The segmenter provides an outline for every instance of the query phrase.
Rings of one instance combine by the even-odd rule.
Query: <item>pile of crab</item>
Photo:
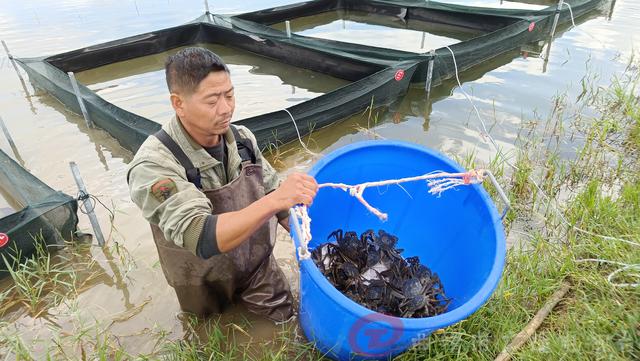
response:
[[[404,250],[396,248],[398,238],[382,230],[377,233],[369,229],[359,236],[354,231],[344,232],[340,229],[331,233],[328,238],[334,238],[336,243],[329,242],[315,248],[312,253],[312,258],[315,264],[336,289],[354,301],[374,311],[391,316],[419,318],[433,316],[445,313],[451,300],[445,296],[442,284],[438,276],[427,267],[421,264],[418,257],[403,258],[401,254]]]

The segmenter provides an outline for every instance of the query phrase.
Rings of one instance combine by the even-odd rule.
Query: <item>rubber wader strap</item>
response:
[[[256,158],[252,143],[249,139],[243,138],[241,137],[237,128],[232,124],[230,127],[236,141],[236,145],[240,156],[242,160],[242,162],[249,161],[253,164],[256,164]]]
[[[196,168],[184,152],[176,142],[162,129],[161,129],[153,135],[163,144],[163,145],[169,149],[171,153],[175,156],[181,165],[185,168],[188,181],[193,184],[199,189],[202,189],[200,170],[199,168]]]

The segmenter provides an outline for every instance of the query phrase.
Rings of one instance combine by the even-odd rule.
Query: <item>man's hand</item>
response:
[[[218,248],[222,253],[227,252],[235,248],[247,239],[263,224],[277,213],[283,210],[287,210],[296,205],[301,203],[310,206],[317,192],[318,186],[314,178],[304,174],[298,173],[290,175],[276,190],[263,197],[242,210],[220,214],[218,217],[216,231],[216,237]],[[289,229],[287,225],[284,229]]]
[[[301,173],[293,173],[287,177],[287,178],[276,190],[269,194],[272,198],[278,210],[286,210],[298,204],[311,205],[316,195],[318,189],[318,185],[315,179],[308,175]]]

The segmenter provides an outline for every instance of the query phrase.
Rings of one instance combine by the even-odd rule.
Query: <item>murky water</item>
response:
[[[304,69],[288,66],[248,52],[219,45],[201,44],[220,56],[229,67],[236,94],[236,109],[233,120],[238,120],[282,109],[306,101],[333,90],[348,83],[347,81]],[[182,48],[178,48],[171,51],[152,55],[108,65],[85,71],[77,74],[77,79],[108,101],[124,109],[163,124],[173,116],[173,109],[167,100],[169,96],[165,79],[164,62],[167,56],[174,54]]]
[[[470,39],[481,34],[470,32],[462,28],[458,29],[440,24],[429,24],[420,28],[412,28],[412,23],[406,24],[402,19],[392,19],[356,11],[334,11],[311,16],[296,18],[290,20],[291,31],[296,34],[310,37],[341,41],[371,46],[414,52],[424,52],[457,43],[461,41]],[[286,27],[285,23],[273,24],[274,28],[285,31]]]
[[[636,11],[640,6],[629,2],[616,2],[613,12],[609,11],[609,4],[605,4],[603,13],[595,13],[578,20],[578,27],[561,33],[552,43],[548,60],[518,51],[501,55],[460,75],[464,88],[471,96],[497,143],[508,152],[514,149],[519,129],[525,123],[538,119],[545,120],[551,111],[550,101],[557,95],[566,94],[568,99],[575,100],[584,91],[581,84],[587,72],[599,74],[595,86],[608,86],[612,76],[625,68],[633,46],[638,40],[638,35],[630,31],[629,36],[615,36],[635,27],[640,14]],[[480,159],[488,159],[494,152],[491,146],[479,137],[480,124],[475,116],[473,109],[459,89],[454,79],[450,79],[441,86],[433,90],[431,99],[426,101],[425,92],[418,87],[411,89],[405,97],[389,107],[378,111],[376,122],[368,121],[366,117],[357,115],[341,123],[316,132],[311,146],[327,152],[356,141],[370,138],[374,132],[378,136],[391,139],[402,139],[422,144],[448,154],[460,156],[474,151]],[[304,156],[278,157],[276,163],[287,169],[308,159]],[[570,156],[575,148],[569,141],[560,145],[564,156]],[[360,128],[371,128],[368,133]]]
[[[164,280],[148,226],[129,198],[125,177],[126,166],[133,156],[105,132],[87,128],[82,118],[68,111],[48,94],[37,91],[27,82],[26,92],[3,53],[0,64],[0,112],[13,136],[26,167],[49,185],[68,194],[77,194],[68,166],[70,160],[77,161],[90,191],[116,210],[111,246],[116,242],[126,248],[135,264],[121,261],[114,249],[91,248],[91,253],[105,274],[83,290],[72,305],[62,305],[50,310],[46,317],[32,318],[19,308],[9,316],[28,343],[34,338],[42,339],[31,349],[41,352],[49,344],[52,336],[77,333],[79,316],[89,323],[94,317],[121,339],[121,347],[133,353],[152,351],[158,334],[166,334],[168,339],[179,339],[188,333],[173,292]],[[566,31],[552,43],[549,61],[514,51],[462,74],[463,86],[473,99],[496,141],[508,151],[514,150],[520,126],[535,119],[545,119],[550,113],[553,96],[564,93],[573,101],[582,93],[581,82],[587,70],[600,74],[595,85],[608,86],[611,76],[623,70],[634,46],[639,44],[640,4],[632,0],[618,0],[611,13],[607,3],[604,13],[587,19],[576,28]],[[5,40],[14,55],[23,57],[47,55],[187,22],[202,14],[202,1],[134,1],[28,0],[3,4],[0,19],[0,39]],[[469,104],[453,80],[433,90],[431,101],[426,101],[424,91],[418,86],[390,107],[376,110],[374,119],[357,116],[313,133],[310,147],[315,151],[326,153],[353,142],[371,137],[370,131],[387,138],[416,142],[457,157],[474,151],[480,161],[489,161],[494,151],[480,136],[478,123]],[[114,96],[136,112],[166,117],[168,107],[160,101],[166,95],[157,60],[130,68],[114,66],[102,74],[82,74],[82,80],[95,85],[105,97]],[[314,79],[306,72],[298,78],[283,76],[280,70],[270,70],[256,74],[250,70],[255,63],[235,62],[239,73],[246,75],[248,97],[238,93],[238,109],[250,109],[244,102],[259,102],[261,90],[250,88],[273,82],[279,98],[277,105],[257,103],[251,105],[262,109],[284,106],[290,97],[311,97],[331,89],[339,84],[324,76]],[[283,175],[294,170],[305,170],[313,161],[294,143],[280,149],[281,153],[270,158]],[[209,0],[214,12],[234,13],[294,2],[264,0],[233,3]],[[295,283],[293,249],[284,235],[277,243],[276,256]],[[98,206],[97,212],[106,234],[110,233],[108,212]],[[273,331],[256,319],[257,327],[246,331],[269,333]],[[563,156],[572,156],[574,144],[563,142]],[[80,213],[82,229],[90,231],[88,220]],[[0,147],[10,154],[8,143],[0,135]],[[420,45],[420,37],[410,39],[410,43]],[[482,3],[494,6],[500,2],[491,0]],[[293,83],[297,94],[287,93]],[[125,86],[131,80],[136,86]]]

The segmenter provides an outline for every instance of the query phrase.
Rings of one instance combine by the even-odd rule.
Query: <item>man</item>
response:
[[[310,205],[317,191],[317,184],[312,177],[298,173],[290,175],[279,187],[276,172],[262,156],[253,134],[246,128],[232,125],[231,120],[235,107],[234,91],[228,68],[217,55],[203,48],[187,48],[168,58],[165,67],[171,103],[177,115],[157,133],[147,139],[140,148],[129,166],[128,177],[131,198],[140,207],[151,226],[165,278],[175,290],[182,310],[201,316],[222,312],[227,305],[237,299],[252,312],[263,315],[276,322],[285,322],[293,317],[292,299],[288,285],[272,254],[277,220],[288,231],[288,209],[297,204]]]

